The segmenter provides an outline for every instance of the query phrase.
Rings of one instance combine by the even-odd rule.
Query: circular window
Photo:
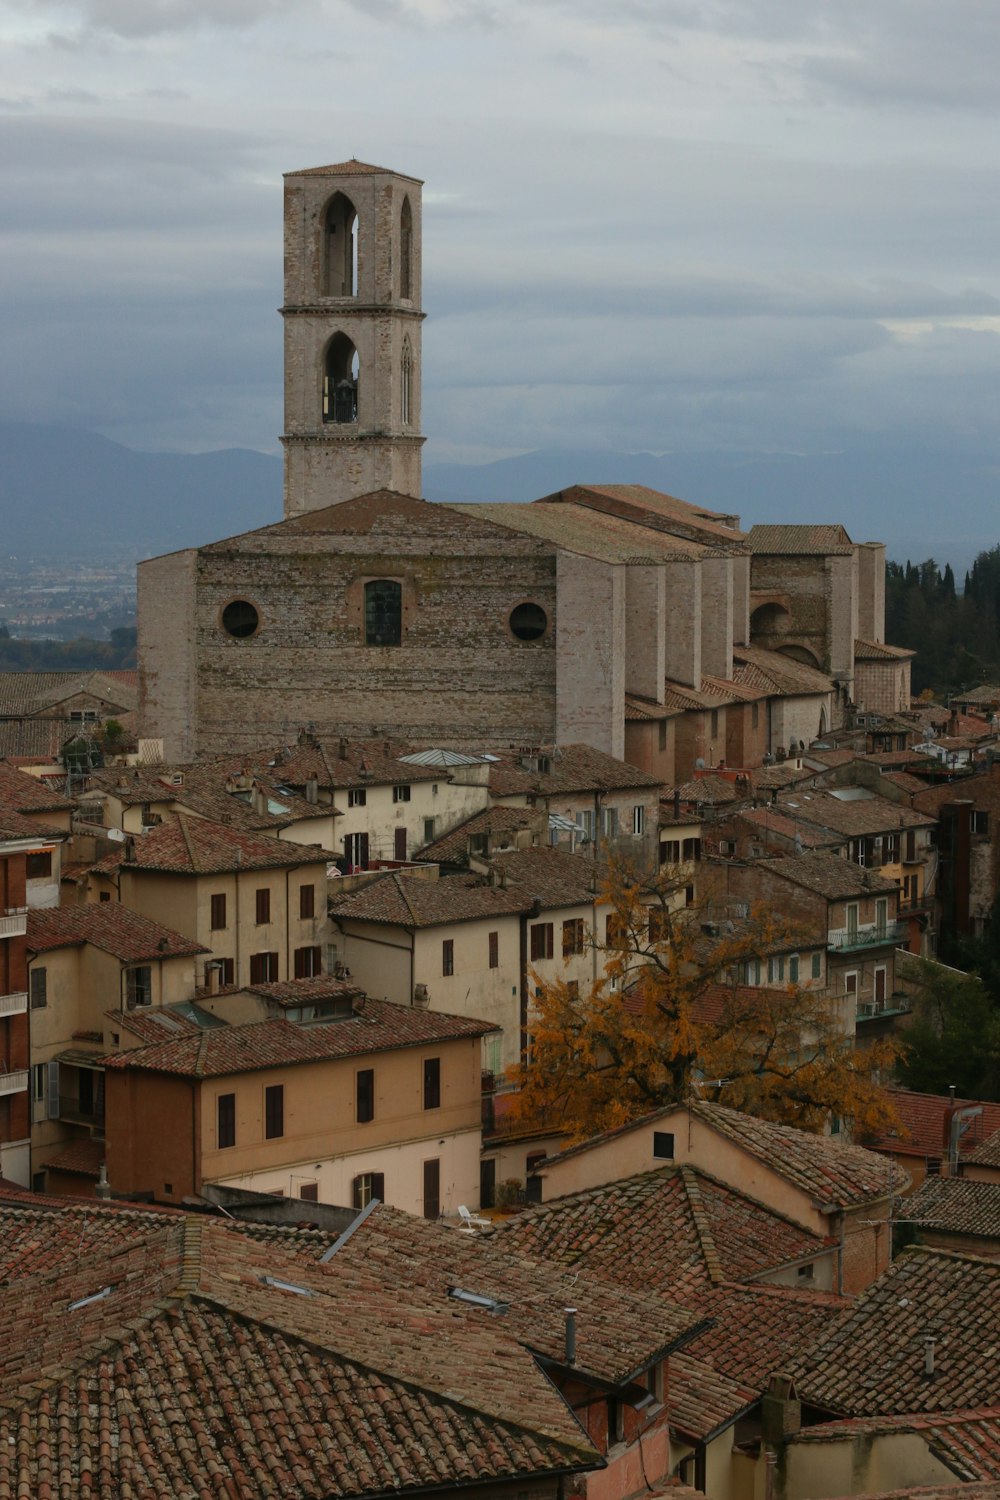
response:
[[[517,639],[524,641],[534,641],[540,639],[546,632],[548,621],[545,611],[537,604],[528,602],[520,604],[514,608],[509,617],[509,626],[512,633]]]
[[[259,627],[259,614],[254,605],[243,599],[236,599],[227,604],[222,612],[221,621],[224,630],[231,636],[238,639],[244,639],[253,635]]]

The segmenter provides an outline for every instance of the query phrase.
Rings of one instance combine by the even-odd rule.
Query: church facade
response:
[[[416,744],[476,747],[584,742],[671,779],[699,761],[756,763],[788,725],[807,740],[836,725],[853,690],[855,641],[882,642],[884,550],[877,544],[853,544],[840,527],[757,527],[745,535],[736,516],[702,509],[640,486],[578,485],[526,505],[441,505],[421,499],[421,184],[413,178],[354,161],[290,174],[285,178],[285,518],[269,527],[147,561],[139,567],[139,647],[142,733],[170,760],[275,746],[309,726],[322,735],[402,737]],[[790,700],[772,715],[768,695]]]

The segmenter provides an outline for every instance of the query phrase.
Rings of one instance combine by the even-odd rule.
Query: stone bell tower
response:
[[[284,508],[286,518],[384,488],[421,497],[420,373],[421,369],[421,181],[355,160],[284,175],[284,269],[285,457]]]

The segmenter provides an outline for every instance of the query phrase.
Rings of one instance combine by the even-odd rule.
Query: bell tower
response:
[[[353,160],[284,175],[284,322],[285,426],[284,509],[286,518],[384,488],[421,497],[420,375],[421,371],[421,180]]]

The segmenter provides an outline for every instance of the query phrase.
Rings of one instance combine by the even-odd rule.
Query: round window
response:
[[[259,627],[259,614],[254,605],[243,599],[236,599],[227,604],[222,612],[221,621],[224,630],[231,636],[238,639],[244,639],[253,635]]]
[[[546,632],[548,621],[545,611],[538,604],[527,602],[515,607],[509,618],[509,626],[512,633],[517,639],[524,641],[534,641],[540,639]]]

